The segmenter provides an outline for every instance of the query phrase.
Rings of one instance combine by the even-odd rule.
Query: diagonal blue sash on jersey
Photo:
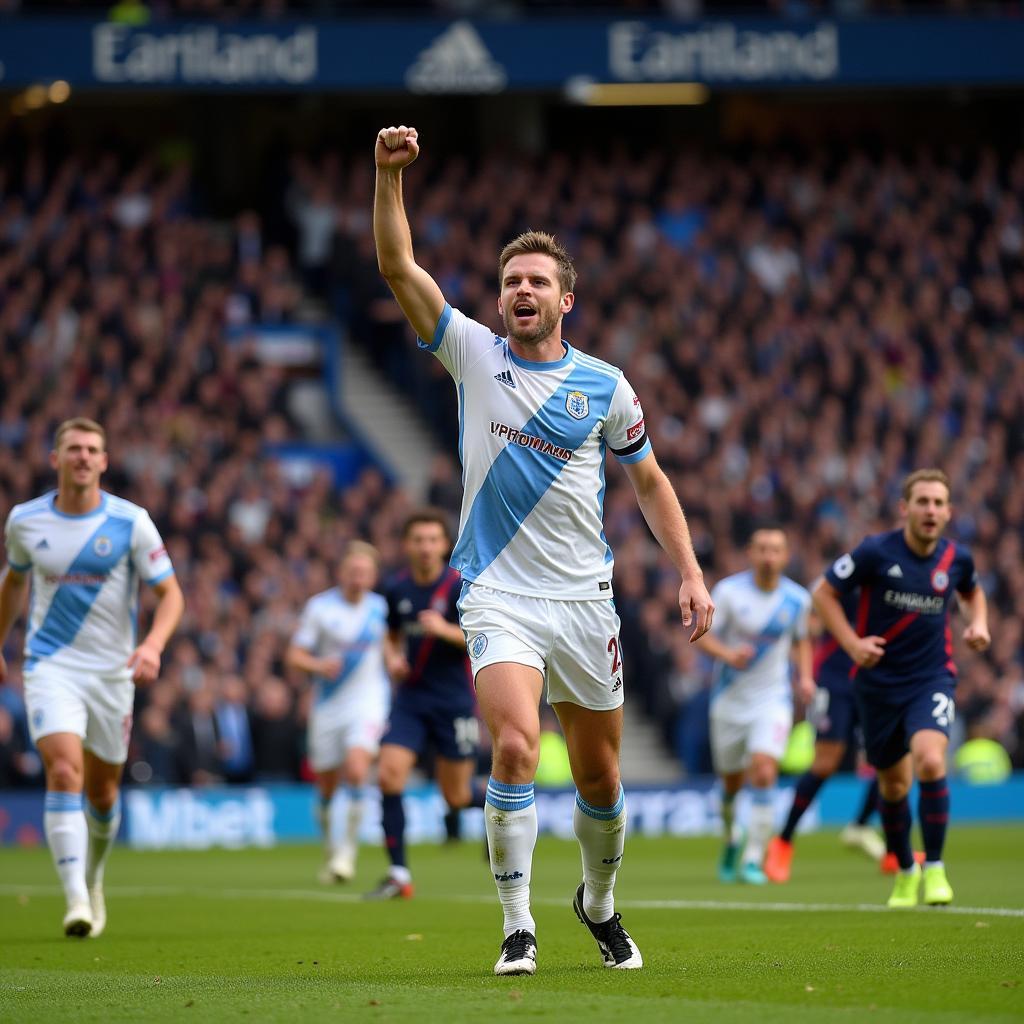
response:
[[[786,594],[754,641],[754,652],[745,669],[739,670],[723,663],[712,695],[717,695],[734,682],[741,671],[748,671],[756,665],[791,627],[800,611],[800,602],[794,595]]]
[[[341,667],[337,675],[331,680],[321,679],[316,695],[317,702],[321,702],[332,696],[351,676],[362,662],[366,654],[378,638],[380,624],[385,620],[379,609],[371,608],[358,635],[346,648],[343,655]]]
[[[476,496],[450,562],[471,580],[478,578],[511,541],[523,523],[566,465],[561,459],[515,444],[508,444],[497,456]],[[575,362],[570,372],[557,386],[547,401],[521,429],[522,433],[540,437],[574,453],[589,436],[597,419],[606,414],[616,382]],[[580,420],[570,416],[566,408],[566,395],[571,390],[583,390],[591,396],[589,414]]]
[[[107,516],[87,540],[65,574],[70,577],[84,577],[81,582],[60,583],[42,622],[27,640],[27,667],[32,667],[38,659],[51,656],[57,651],[73,642],[98,595],[108,574],[129,551],[134,523],[131,519]],[[101,546],[103,553],[97,552],[96,547],[101,537],[110,542]]]

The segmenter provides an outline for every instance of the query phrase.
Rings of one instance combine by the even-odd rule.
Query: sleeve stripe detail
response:
[[[620,463],[629,464],[640,461],[652,452],[652,448],[649,441],[645,439],[645,443],[643,448],[634,454],[628,455],[618,455],[616,452],[616,457]]]
[[[639,437],[633,442],[623,448],[617,449],[609,446],[614,455],[620,458],[634,454],[642,449],[648,442],[648,437],[646,431],[643,431]]]
[[[173,567],[170,567],[155,577],[146,581],[149,586],[153,586],[158,583],[175,574],[174,573]]]
[[[10,560],[8,560],[8,566],[15,571],[22,574],[27,572],[32,568],[31,563],[21,565]]]
[[[430,352],[436,352],[440,346],[452,317],[452,307],[446,302],[434,331],[432,340],[429,344],[420,338],[417,338],[417,344],[420,348]]]

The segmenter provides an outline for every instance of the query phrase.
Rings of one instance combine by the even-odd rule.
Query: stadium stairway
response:
[[[343,347],[340,402],[351,427],[359,432],[361,440],[369,447],[392,469],[402,486],[418,501],[424,500],[427,492],[430,470],[435,448],[430,442],[431,432],[427,424],[412,410],[410,400],[384,380],[374,369],[362,351],[355,344],[347,344]]]
[[[632,706],[627,698],[624,708],[624,721],[621,754],[621,775],[625,786],[635,783],[678,783],[683,773],[679,762],[666,751],[661,739],[659,727],[644,715],[638,707]]]

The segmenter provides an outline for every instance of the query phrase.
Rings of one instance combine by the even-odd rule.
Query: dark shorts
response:
[[[911,736],[920,731],[932,730],[941,732],[948,737],[951,725],[955,717],[954,691],[955,681],[945,678],[915,689],[902,698],[866,689],[861,686],[856,687],[856,698],[863,732],[865,749],[868,762],[877,769],[884,769],[892,766],[909,752]]]
[[[479,724],[472,703],[425,699],[422,695],[406,693],[400,690],[395,695],[382,744],[396,744],[422,755],[430,745],[439,756],[453,760],[475,758],[479,743]]]
[[[818,680],[818,688],[808,712],[808,718],[815,729],[817,741],[841,742],[856,748],[860,742],[859,716],[852,684],[848,678],[837,679],[827,674],[823,674]]]

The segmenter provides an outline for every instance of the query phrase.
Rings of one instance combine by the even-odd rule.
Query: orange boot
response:
[[[784,883],[789,881],[793,854],[793,845],[791,841],[784,840],[780,835],[772,838],[767,849],[764,865],[764,873],[771,882],[778,883]]]

